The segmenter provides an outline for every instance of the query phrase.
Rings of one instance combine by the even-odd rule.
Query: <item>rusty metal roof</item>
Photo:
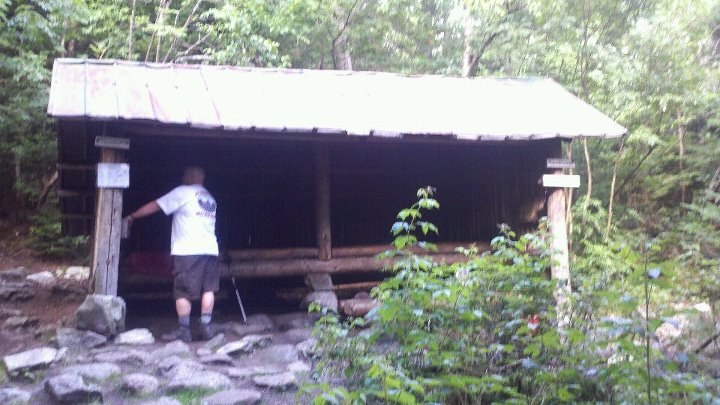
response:
[[[481,78],[471,79],[436,76],[407,76],[390,73],[249,68],[224,66],[157,64],[120,61],[57,59],[54,64],[48,114],[58,119],[85,118],[103,120],[122,120],[182,125],[204,129],[245,130],[297,133],[337,133],[362,136],[440,135],[469,140],[517,140],[579,137],[615,137],[624,135],[628,130],[571,93],[550,78]]]

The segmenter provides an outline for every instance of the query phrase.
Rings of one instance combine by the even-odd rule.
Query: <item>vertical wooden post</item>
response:
[[[330,167],[329,150],[328,145],[317,145],[315,152],[315,206],[316,228],[316,236],[318,248],[318,259],[327,261],[331,259],[331,251],[332,247],[331,236],[330,194]]]
[[[571,161],[562,159],[548,159],[547,164],[548,168],[553,170],[553,174],[543,176],[543,187],[549,187],[548,193],[547,212],[551,237],[551,248],[554,252],[551,265],[551,278],[557,281],[558,287],[555,291],[555,297],[558,305],[562,306],[566,301],[566,294],[571,291],[569,264],[569,248],[566,217],[567,213],[566,206],[567,202],[565,189],[579,187],[579,175],[563,175],[563,169],[571,169],[575,166]],[[558,154],[562,157],[562,146],[559,142]]]
[[[566,205],[565,190],[562,188],[551,188],[549,191],[547,207],[550,231],[552,238],[552,243],[551,247],[555,253],[554,254],[551,267],[551,277],[559,283],[566,292],[570,291],[569,253],[568,246],[568,240],[566,218]],[[561,291],[556,291],[556,298],[560,300]],[[562,170],[554,172],[561,175]]]
[[[123,195],[123,188],[102,185],[99,178],[96,194],[95,221],[93,243],[91,289],[94,294],[117,295],[118,273],[120,249]],[[125,159],[125,151],[110,147],[101,147],[99,163],[122,163]],[[97,169],[99,177],[102,171]]]

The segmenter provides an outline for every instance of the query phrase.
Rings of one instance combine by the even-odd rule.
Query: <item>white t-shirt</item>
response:
[[[171,241],[171,254],[179,256],[194,255],[218,255],[218,245],[215,230],[217,204],[212,195],[201,185],[180,185],[155,201],[166,215],[173,214]]]

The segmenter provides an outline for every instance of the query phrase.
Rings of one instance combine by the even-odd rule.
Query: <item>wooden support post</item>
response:
[[[118,273],[120,249],[123,195],[122,186],[106,184],[107,179],[101,179],[102,171],[98,168],[98,185],[96,197],[95,220],[93,243],[91,290],[94,294],[117,295]],[[113,147],[102,147],[100,151],[100,164],[122,163],[125,159],[124,151]],[[109,183],[116,182],[120,179],[114,178]],[[120,183],[127,182],[121,180]]]
[[[327,145],[318,145],[315,154],[315,206],[316,228],[316,234],[318,249],[318,256],[319,260],[327,261],[332,258],[331,226],[330,207],[330,171],[329,150]]]
[[[579,186],[579,177],[563,174],[563,169],[573,167],[574,163],[560,159],[548,159],[547,166],[553,170],[553,176],[543,175],[543,185],[549,188],[548,194],[547,211],[552,242],[551,247],[554,253],[551,265],[551,278],[559,283],[555,291],[555,296],[557,304],[562,307],[567,300],[566,296],[571,290],[569,264],[569,250],[566,217],[566,203],[565,188],[570,187],[575,188]],[[558,153],[562,154],[561,146]]]

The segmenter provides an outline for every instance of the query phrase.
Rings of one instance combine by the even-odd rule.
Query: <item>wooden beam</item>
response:
[[[315,207],[316,229],[316,239],[318,247],[318,259],[326,261],[332,259],[331,221],[330,206],[331,202],[330,191],[330,166],[329,149],[327,145],[318,145],[315,151]]]
[[[548,200],[547,207],[549,224],[551,236],[551,247],[554,252],[551,268],[551,277],[558,282],[558,287],[555,291],[555,297],[559,306],[563,304],[567,301],[566,294],[570,292],[569,252],[566,216],[566,200],[564,188],[557,187],[548,189]],[[562,175],[562,168],[554,169],[554,174],[558,175]],[[558,154],[562,155],[562,145],[558,141]]]
[[[232,260],[236,261],[302,259],[311,259],[318,258],[319,248],[282,248],[278,249],[259,249],[229,250],[228,254]],[[389,244],[384,245],[375,245],[332,248],[332,258],[363,257],[372,257],[391,248]],[[474,243],[481,253],[490,249],[488,242],[452,242],[437,244],[438,252],[426,251],[419,248],[412,250],[416,253],[421,254],[445,254],[454,253],[457,247],[468,247]]]
[[[95,294],[117,295],[118,272],[120,249],[123,196],[123,189],[113,188],[98,188],[97,193],[95,211],[95,222],[93,242],[91,289]],[[124,152],[120,150],[107,148],[100,148],[100,163],[120,163],[124,161]]]
[[[230,264],[228,271],[237,278],[251,278],[304,275],[311,273],[326,273],[331,274],[360,272],[379,271],[387,266],[391,266],[395,263],[395,259],[376,259],[372,257],[356,257],[352,258],[334,258],[329,260],[309,259],[277,260],[270,261],[262,260],[239,262]],[[433,261],[451,263],[467,260],[467,256],[460,254],[442,254],[433,256]]]

